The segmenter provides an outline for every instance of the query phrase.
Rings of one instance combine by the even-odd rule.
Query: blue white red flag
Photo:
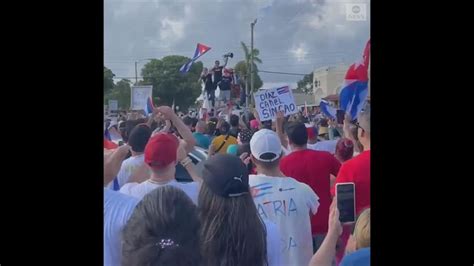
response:
[[[153,113],[154,107],[153,100],[152,102],[152,97],[148,97],[148,100],[147,98],[145,109],[144,107],[145,115],[149,116],[148,115],[152,113]]]
[[[336,119],[337,109],[329,105],[329,103],[325,100],[321,100],[320,105],[320,109],[323,114],[327,117],[332,119]]]
[[[190,69],[195,60],[196,60],[204,54],[211,49],[211,48],[205,45],[198,43],[194,54],[193,58],[185,64],[180,68],[180,72],[183,74],[189,72]]]
[[[285,87],[277,88],[277,93],[280,95],[285,93],[289,93],[289,87],[287,86],[283,86]]]
[[[352,121],[356,119],[358,114],[361,110],[365,104],[368,93],[368,73],[370,50],[370,39],[366,44],[363,55],[360,61],[355,63],[350,66],[346,74],[345,78],[340,95],[339,94],[340,104],[340,108],[352,116]]]

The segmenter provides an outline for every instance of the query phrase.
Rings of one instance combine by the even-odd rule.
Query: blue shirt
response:
[[[209,149],[208,148],[210,144],[210,140],[209,137],[203,134],[198,132],[194,132],[193,135],[194,139],[195,138],[197,145],[197,146],[201,147],[205,149]]]
[[[370,266],[370,247],[368,248],[363,248],[345,256],[342,260],[340,264],[340,266]]]

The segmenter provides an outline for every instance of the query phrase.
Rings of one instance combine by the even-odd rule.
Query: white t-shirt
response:
[[[200,186],[198,182],[182,183],[177,182],[176,180],[172,180],[165,184],[158,184],[152,181],[148,180],[141,183],[135,183],[137,182],[129,183],[125,184],[120,190],[120,192],[137,198],[141,200],[146,194],[159,187],[167,185],[171,185],[176,187],[182,190],[190,197],[193,202],[197,205],[197,200],[199,192]]]
[[[266,227],[267,234],[266,238],[267,246],[267,257],[268,265],[271,266],[280,266],[282,265],[281,256],[281,249],[282,249],[280,240],[281,238],[281,234],[280,234],[278,226],[273,222],[269,220],[263,220]]]
[[[312,239],[310,217],[310,212],[315,215],[319,206],[319,198],[315,193],[308,185],[301,183],[290,177],[272,177],[261,175],[249,175],[249,182],[254,200],[258,211],[262,219],[268,219],[278,225],[281,236],[280,240],[281,244],[281,265],[308,265],[313,253]]]
[[[326,151],[334,155],[336,150],[336,147],[338,140],[329,140],[325,141],[319,141],[314,144],[307,144],[307,148],[310,149],[320,151]]]
[[[144,154],[140,154],[142,155],[132,156],[122,162],[121,167],[117,176],[118,183],[120,188],[128,182],[130,181],[130,179],[135,171],[144,164]],[[109,188],[113,189],[113,180],[108,186]]]
[[[124,226],[130,217],[135,207],[139,201],[137,199],[106,188],[104,188],[104,236],[103,240],[104,258],[104,266],[112,266],[121,265],[121,232]]]

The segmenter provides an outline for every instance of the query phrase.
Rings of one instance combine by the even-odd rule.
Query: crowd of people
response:
[[[318,110],[287,116],[280,112],[274,121],[260,121],[257,112],[241,115],[233,114],[231,108],[223,109],[220,115],[201,117],[195,113],[181,117],[169,106],[160,106],[147,118],[124,116],[116,122],[106,122],[104,142],[104,265],[309,265],[313,266],[338,265],[370,265],[370,102],[366,104],[355,121],[347,114],[343,124],[324,117]],[[341,223],[335,197],[335,185],[347,182],[355,183],[355,210],[357,217],[356,223]],[[198,169],[188,155],[198,147],[208,152],[202,168]],[[176,180],[177,171],[185,171],[190,177],[189,183]]]

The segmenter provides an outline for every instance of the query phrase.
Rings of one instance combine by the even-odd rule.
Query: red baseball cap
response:
[[[146,164],[155,169],[161,169],[167,166],[171,163],[177,160],[177,150],[179,145],[179,141],[175,135],[167,133],[160,133],[150,138],[145,148],[144,155],[144,160]]]

